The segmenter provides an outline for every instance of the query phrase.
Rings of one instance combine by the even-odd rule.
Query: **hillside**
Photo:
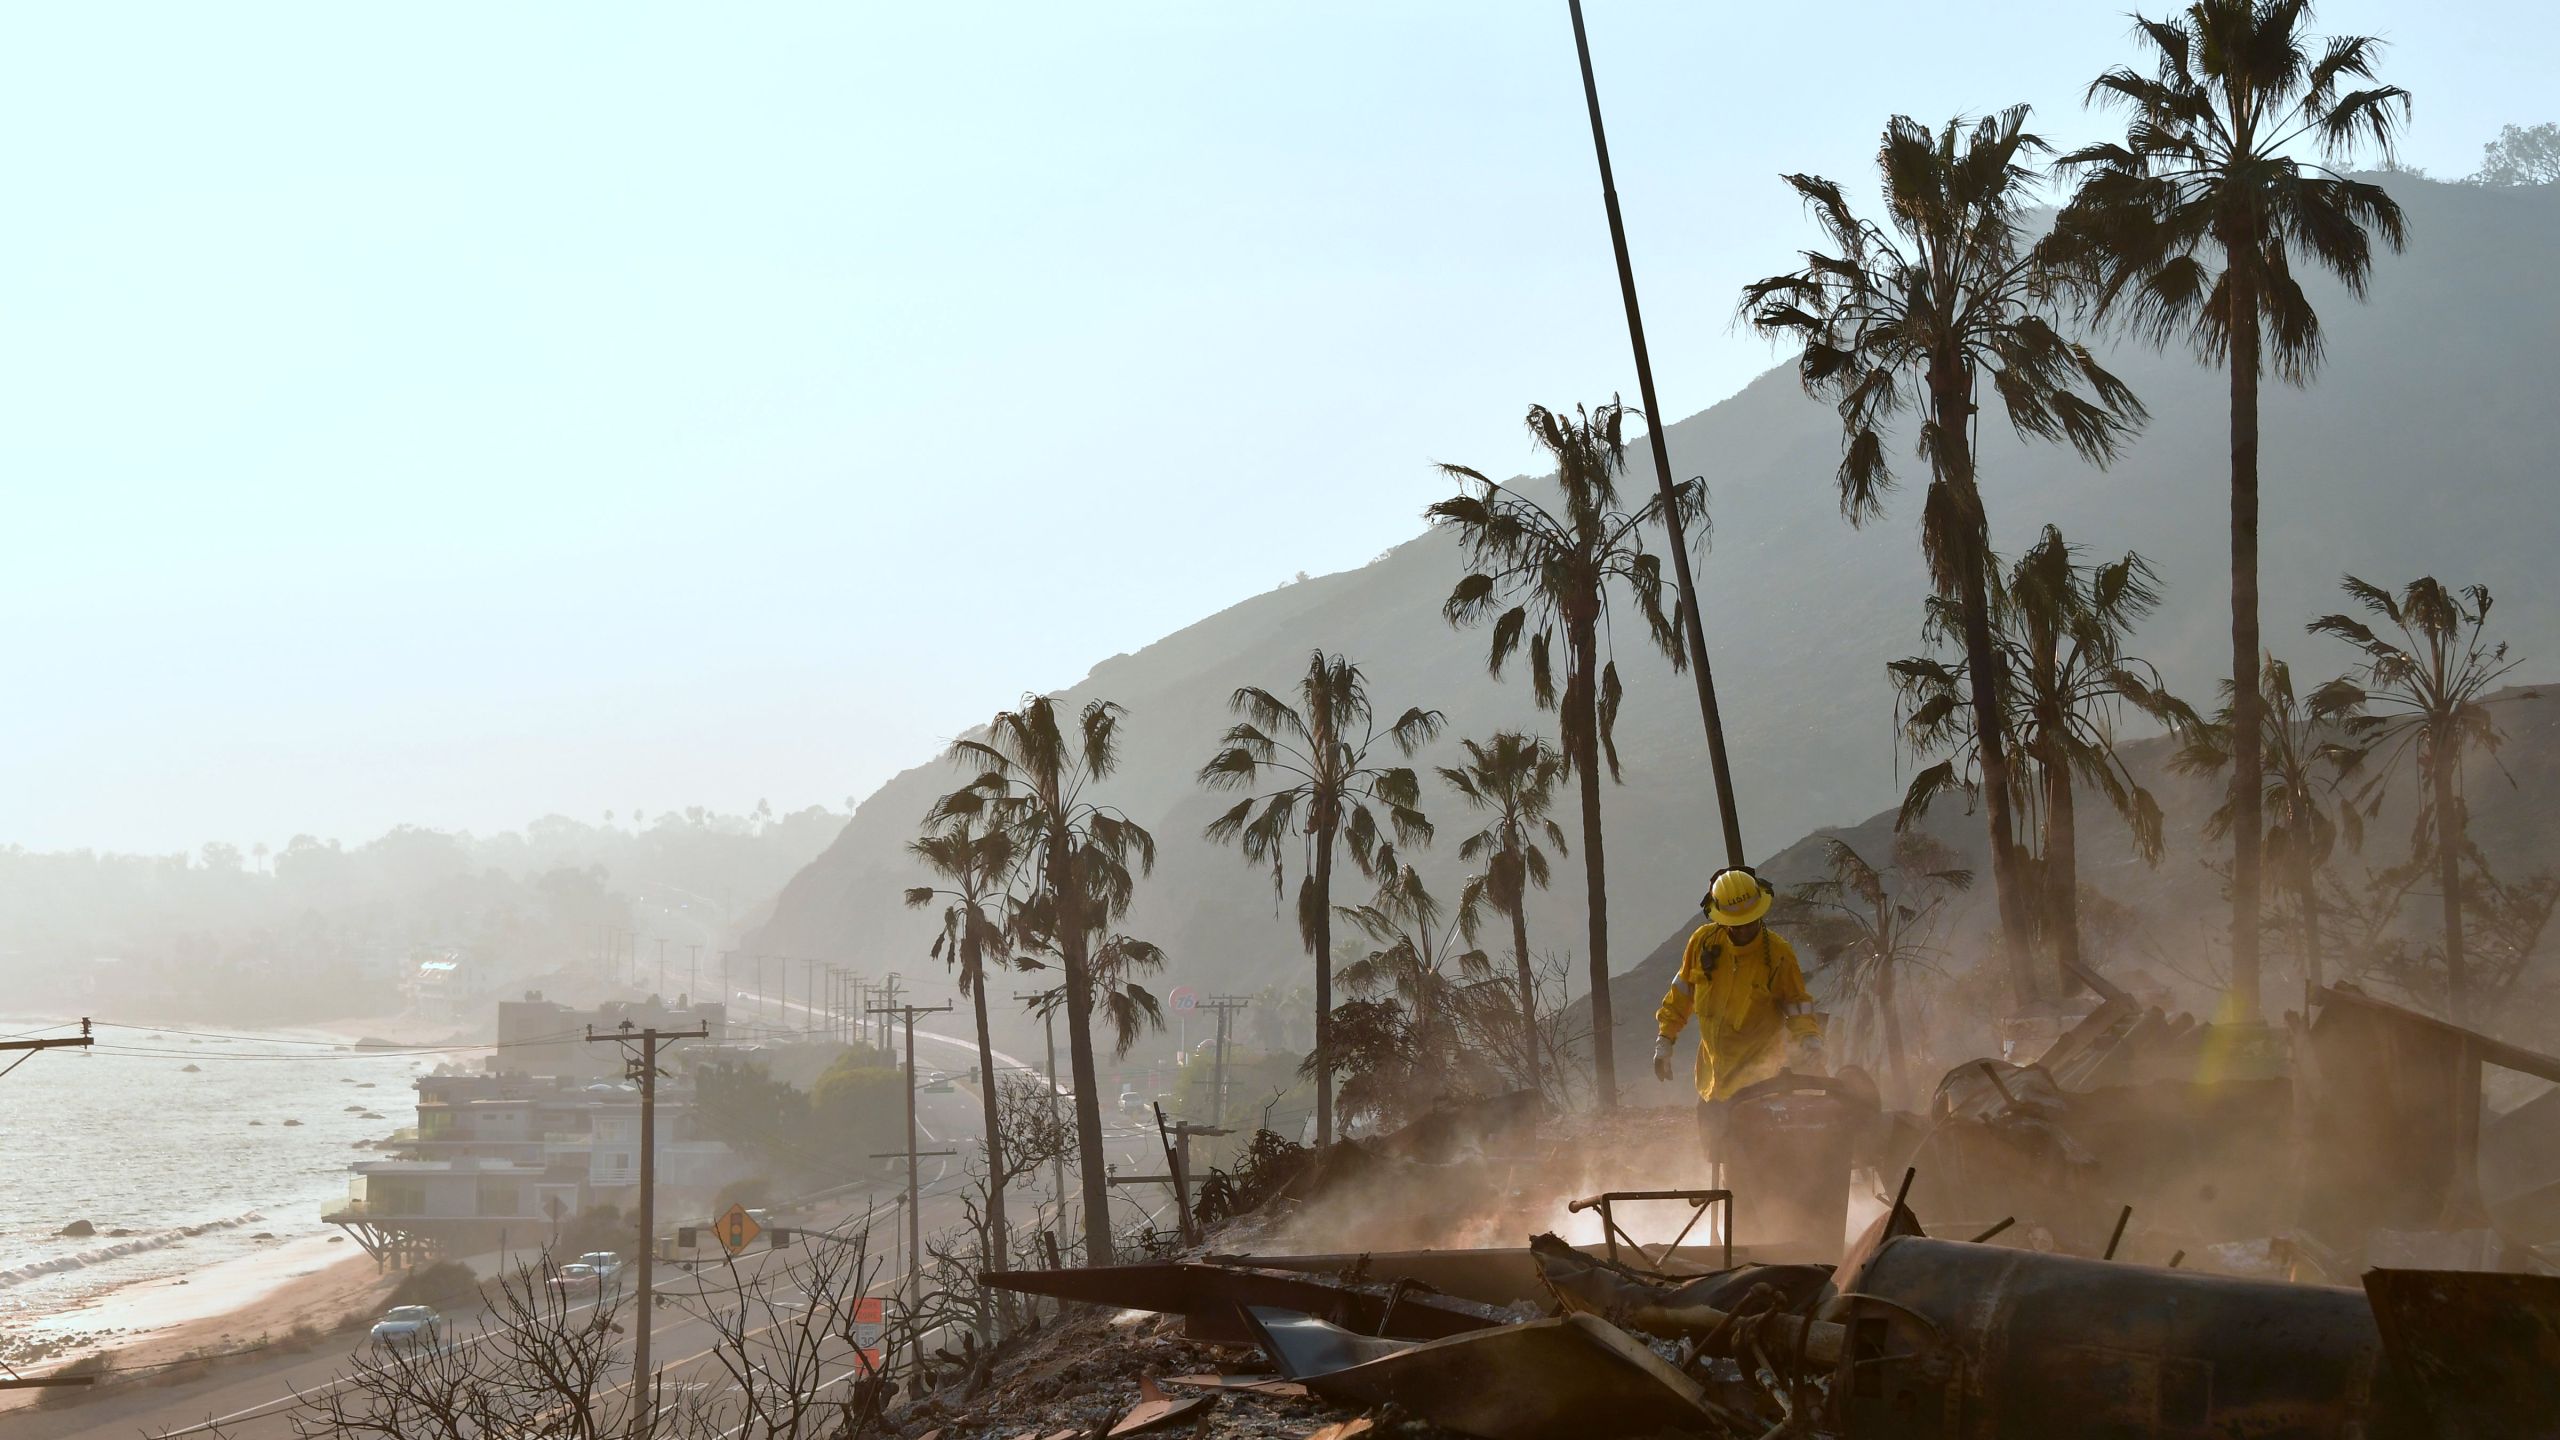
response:
[[[2343,657],[2300,634],[2303,620],[2337,606],[2341,570],[2395,585],[2424,571],[2497,590],[2497,628],[2523,654],[2560,660],[2560,596],[2546,582],[2560,422],[2550,376],[2560,368],[2560,288],[2546,283],[2560,226],[2560,187],[2497,191],[2389,177],[2412,222],[2410,252],[2381,263],[2369,305],[2322,292],[2329,358],[2316,388],[2266,390],[2264,612],[2270,641],[2306,674],[2329,674]],[[1781,368],[1667,432],[1675,470],[1711,483],[1714,540],[1700,567],[1703,602],[1739,777],[1742,823],[1756,853],[1773,855],[1817,827],[1871,814],[1900,794],[1885,663],[1916,648],[1922,581],[1910,489],[1883,522],[1853,531],[1839,519],[1831,477],[1839,449],[1836,421]],[[1484,634],[1450,632],[1437,610],[1459,570],[1453,544],[1426,532],[1358,570],[1309,580],[1231,607],[1139,651],[1102,660],[1068,698],[1111,697],[1130,708],[1128,763],[1107,794],[1158,835],[1163,855],[1129,922],[1173,957],[1170,982],[1252,988],[1305,968],[1289,922],[1275,917],[1267,878],[1197,838],[1216,807],[1191,781],[1225,720],[1225,696],[1240,683],[1287,684],[1314,645],[1346,652],[1366,668],[1382,710],[1419,702],[1445,709],[1457,735],[1525,725],[1553,733],[1553,718],[1532,711],[1524,680],[1497,686],[1483,674]],[[2091,471],[2059,447],[2014,445],[1985,423],[1984,486],[2002,546],[2017,549],[2047,520],[2095,551],[2141,550],[2159,569],[2168,598],[2137,646],[2182,694],[2209,698],[2228,643],[2223,382],[2184,355],[2118,350],[2111,361],[2153,410],[2151,427],[2111,472]],[[1617,734],[1628,780],[1606,794],[1616,969],[1630,968],[1685,916],[1719,856],[1692,693],[1630,630],[1617,646],[1629,693]],[[746,947],[912,972],[925,965],[926,922],[897,903],[914,874],[901,849],[930,800],[958,777],[928,756],[867,798],[829,849],[791,881]],[[1562,865],[1554,893],[1532,912],[1533,942],[1577,953],[1581,945],[1579,865]],[[1486,397],[1503,410],[1604,399],[1625,377],[1602,374],[1580,395]],[[1500,473],[1526,449],[1444,457]],[[1454,834],[1465,819],[1434,786],[1434,814]],[[1628,484],[1640,494],[1652,481],[1639,444]],[[1786,238],[1771,237],[1770,264],[1784,261]],[[1701,327],[1665,325],[1664,341]]]

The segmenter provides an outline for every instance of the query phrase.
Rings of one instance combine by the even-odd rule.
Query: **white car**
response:
[[[371,1329],[370,1337],[375,1344],[391,1348],[407,1348],[431,1346],[440,1340],[443,1318],[431,1307],[411,1305],[391,1308]]]

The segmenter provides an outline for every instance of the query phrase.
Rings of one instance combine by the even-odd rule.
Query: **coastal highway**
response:
[[[297,1353],[254,1352],[220,1361],[152,1371],[63,1406],[13,1409],[0,1414],[0,1430],[13,1440],[76,1436],[214,1434],[264,1440],[290,1438],[296,1396],[314,1394],[343,1381],[349,1349],[366,1342],[360,1332],[349,1332]],[[728,1283],[725,1267],[706,1264],[693,1274],[661,1265],[659,1287],[672,1301],[652,1315],[652,1352],[669,1385],[702,1385],[711,1395],[735,1389],[711,1352],[719,1336],[699,1314],[705,1301],[686,1298],[698,1288],[718,1289]],[[886,1177],[859,1194],[839,1197],[812,1216],[791,1221],[817,1228],[859,1219],[868,1202],[876,1220],[873,1253],[885,1258],[904,1241],[893,1204],[903,1187],[901,1177]],[[965,1089],[917,1096],[921,1149],[965,1148],[981,1128],[977,1097]],[[925,1234],[962,1222],[959,1193],[968,1182],[959,1159],[933,1158],[921,1164]],[[1159,1173],[1164,1161],[1151,1125],[1137,1126],[1106,1110],[1106,1150],[1120,1173]],[[1114,1211],[1123,1225],[1146,1213],[1164,1215],[1171,1200],[1160,1187],[1115,1188]],[[800,1251],[772,1251],[758,1244],[739,1263],[748,1274],[780,1273]],[[479,1326],[476,1313],[447,1311],[455,1343],[467,1343]],[[474,1268],[494,1274],[498,1258],[479,1256]],[[830,1365],[825,1374],[840,1385],[850,1370]],[[628,1327],[634,1306],[625,1298],[620,1319]],[[969,1062],[956,1058],[949,1068],[956,1072]]]

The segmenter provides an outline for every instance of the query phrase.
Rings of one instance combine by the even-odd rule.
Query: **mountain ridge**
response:
[[[2549,374],[2560,373],[2560,289],[2522,283],[2547,269],[2560,221],[2560,187],[2504,192],[2386,176],[2411,218],[2410,253],[2379,262],[2369,304],[2317,291],[2330,346],[2312,388],[2267,387],[2265,422],[2265,635],[2303,674],[2334,674],[2345,655],[2300,633],[2311,615],[2342,607],[2341,570],[2395,586],[2425,571],[2500,592],[2495,627],[2529,657],[2560,652],[2560,595],[2530,589],[2554,537],[2550,455],[2560,452],[2560,408],[2549,404]],[[1665,431],[1677,474],[1709,477],[1714,530],[1697,572],[1747,835],[1755,856],[1773,856],[1819,828],[1893,803],[1909,765],[1895,750],[1885,662],[1920,649],[1915,456],[1896,450],[1905,485],[1883,519],[1852,529],[1836,507],[1837,420],[1781,366]],[[1126,926],[1168,948],[1168,983],[1250,988],[1302,974],[1307,962],[1267,880],[1198,835],[1223,803],[1195,785],[1239,684],[1288,685],[1317,646],[1362,663],[1380,712],[1421,703],[1447,712],[1452,733],[1417,764],[1446,763],[1454,737],[1511,727],[1554,734],[1554,716],[1533,710],[1523,676],[1498,684],[1485,676],[1483,631],[1451,632],[1437,609],[1461,570],[1454,541],[1426,530],[1359,568],[1300,581],[1214,612],[1150,645],[1104,659],[1060,694],[1075,705],[1100,695],[1130,707],[1124,767],[1097,793],[1155,831],[1163,855]],[[2153,411],[2150,425],[2111,471],[2086,468],[2064,448],[2015,442],[1997,422],[1983,426],[1983,484],[2001,549],[2015,554],[2049,519],[2096,554],[2141,549],[2161,572],[2164,605],[2133,643],[2183,696],[2208,703],[2228,644],[2226,425],[2221,377],[2188,356],[2114,344],[2109,359]],[[1615,970],[1633,969],[1693,903],[1720,854],[1692,692],[1637,630],[1621,627],[1615,652],[1629,691],[1617,734],[1628,782],[1604,793]],[[929,922],[898,907],[915,873],[902,850],[932,798],[964,777],[932,760],[894,776],[864,801],[828,850],[788,883],[746,947],[844,961],[875,972],[923,965]],[[1580,865],[1566,861],[1529,913],[1534,945],[1578,953],[1582,943]],[[1425,803],[1445,837],[1473,829],[1446,789],[1427,777]],[[1455,894],[1454,844],[1417,857],[1437,889]],[[1631,446],[1626,494],[1650,493],[1651,464]]]

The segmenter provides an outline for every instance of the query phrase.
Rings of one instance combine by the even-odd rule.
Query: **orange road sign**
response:
[[[853,1316],[849,1331],[851,1338],[863,1357],[865,1373],[878,1374],[882,1361],[881,1342],[885,1332],[886,1304],[882,1297],[861,1297],[854,1302]]]
[[[740,1254],[763,1232],[763,1227],[740,1205],[734,1204],[712,1224],[713,1233],[727,1253],[733,1257]]]

